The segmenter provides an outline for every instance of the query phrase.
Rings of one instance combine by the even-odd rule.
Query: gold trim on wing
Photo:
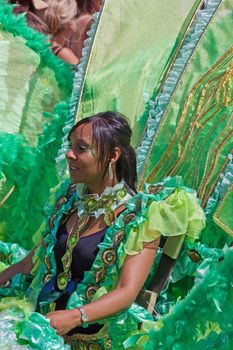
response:
[[[194,21],[196,15],[203,5],[205,0],[200,0],[199,4],[198,4],[196,9],[193,14],[187,27],[177,47],[173,57],[171,60],[167,69],[165,72],[164,76],[163,76],[161,84],[158,90],[158,93],[162,93],[161,92],[164,86],[166,80],[169,74],[173,67],[175,61],[178,55],[180,49],[185,39],[187,34],[191,27]],[[147,129],[147,123],[146,123],[138,142],[136,146],[136,148],[139,147],[143,139],[145,133]],[[149,154],[146,158],[144,163],[146,163],[149,158]],[[143,177],[144,173],[143,170],[139,178]],[[140,185],[140,181],[138,186],[139,188],[140,189],[141,189]],[[172,97],[173,93],[171,96]]]
[[[215,186],[219,176],[223,169],[222,164],[217,164],[217,160],[220,153],[229,142],[232,135],[232,129],[230,126],[232,123],[232,115],[226,115],[231,111],[228,107],[233,102],[232,95],[232,89],[233,65],[232,61],[233,57],[233,47],[231,47],[218,60],[194,85],[188,97],[175,132],[167,148],[162,157],[145,180],[151,182],[156,173],[162,171],[171,176],[175,173],[180,174],[188,164],[185,157],[189,159],[190,163],[189,167],[184,177],[189,177],[191,171],[195,182],[190,185],[195,188],[199,188],[199,196],[203,201],[204,206],[211,192]],[[196,150],[198,143],[198,137],[203,134],[204,126],[207,130],[205,136],[201,141],[203,147],[211,136],[215,131],[217,137],[211,139],[210,149],[207,151],[205,165],[201,167],[200,161],[196,162],[197,154]],[[209,191],[208,185],[209,179],[215,175],[216,180]],[[217,119],[209,130],[208,124],[213,118]],[[221,117],[217,118],[219,113],[223,108],[227,109]],[[216,133],[217,127],[222,123],[221,133]],[[190,128],[187,127],[187,119],[193,120],[190,124]],[[195,100],[199,102],[197,106],[194,110]],[[228,146],[225,153],[231,152]],[[192,154],[191,149],[195,149],[195,155]],[[190,154],[194,157],[191,164]],[[204,173],[199,172],[202,167]],[[224,166],[227,164],[224,159]],[[200,153],[202,151],[199,144]],[[166,169],[163,165],[166,164]]]

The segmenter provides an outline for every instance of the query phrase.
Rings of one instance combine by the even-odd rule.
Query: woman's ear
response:
[[[121,149],[119,147],[115,147],[113,150],[112,155],[110,159],[110,163],[112,164],[116,163],[119,158],[121,154]]]

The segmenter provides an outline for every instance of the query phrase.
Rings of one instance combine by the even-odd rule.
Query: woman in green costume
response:
[[[3,271],[0,277],[0,283],[4,284],[17,273],[32,274],[34,278],[28,291],[28,299],[35,304],[36,311],[45,315],[50,321],[50,325],[75,349],[122,349],[123,343],[130,335],[137,332],[138,324],[150,320],[153,328],[153,319],[147,311],[138,305],[133,303],[146,280],[155,257],[161,235],[166,236],[186,235],[194,239],[204,226],[204,214],[197,201],[195,192],[182,186],[180,178],[167,178],[157,186],[146,186],[144,192],[136,194],[135,186],[136,178],[136,163],[135,152],[130,145],[131,129],[123,116],[114,112],[105,112],[80,120],[71,130],[69,136],[70,143],[67,157],[71,181],[62,185],[47,228],[41,238],[41,244],[30,252],[23,260]],[[34,240],[38,242],[38,236]]]

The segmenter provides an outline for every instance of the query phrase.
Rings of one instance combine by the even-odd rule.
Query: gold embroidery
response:
[[[154,195],[161,191],[162,189],[163,191],[164,186],[162,185],[150,185],[148,189],[149,194],[154,194]]]
[[[73,183],[69,185],[67,192],[67,196],[69,196],[76,191],[76,185],[77,184]]]
[[[46,254],[44,258],[44,260],[47,270],[50,270],[51,268],[51,263],[48,255]]]
[[[118,232],[114,235],[114,246],[118,246],[124,238],[124,232],[123,230]]]
[[[45,275],[43,279],[43,282],[46,283],[51,279],[52,275],[53,274],[49,273]]]
[[[55,209],[57,210],[61,210],[59,209],[63,206],[62,205],[66,203],[68,199],[66,198],[68,197],[62,197],[58,199],[55,205]]]
[[[101,268],[97,270],[96,270],[94,274],[95,274],[95,282],[98,283],[102,281],[104,279],[105,275],[105,268],[103,267]]]
[[[85,295],[88,300],[91,300],[95,294],[99,287],[97,286],[99,285],[93,285],[89,286],[86,288]]]
[[[125,215],[124,219],[123,219],[125,224],[127,224],[132,221],[133,221],[136,216],[136,214],[134,213],[127,213],[129,214]]]
[[[232,122],[232,116],[225,115],[230,109],[226,110],[225,114],[217,119],[219,113],[227,106],[231,103],[231,81],[233,74],[233,65],[231,61],[233,53],[233,46],[195,83],[188,97],[179,121],[177,128],[167,149],[160,160],[148,176],[146,180],[150,182],[155,175],[159,176],[160,170],[167,175],[179,174],[184,173],[184,167],[186,166],[184,178],[189,185],[199,189],[199,196],[203,199],[202,206],[210,194],[209,190],[207,195],[210,179],[214,177],[218,179],[215,172],[219,175],[220,160],[218,160],[220,150],[222,157],[226,156],[229,151],[228,143],[232,134],[230,132],[226,135],[227,130]],[[201,151],[206,143],[206,141],[212,137],[211,142],[212,147],[208,151],[205,161],[204,172],[201,173],[202,166]],[[199,130],[205,126],[207,130],[204,138],[202,133],[201,147],[199,144],[199,153],[197,149]],[[214,131],[221,142],[216,148],[216,143],[213,139]],[[214,117],[216,121],[209,131],[208,124]],[[221,134],[217,134],[216,130],[221,124],[225,124],[221,131]],[[194,118],[189,129],[187,120],[190,117]],[[195,105],[194,100],[199,100],[198,105],[195,110]],[[171,157],[171,165],[167,159]],[[194,160],[199,156],[198,165],[196,160]],[[155,135],[153,142],[159,136]],[[198,94],[198,88],[202,91]],[[191,168],[195,166],[194,172]],[[192,173],[192,180],[189,179]],[[183,145],[183,150],[179,145]],[[210,154],[214,150],[214,155]],[[188,158],[189,162],[184,158]],[[199,179],[200,175],[203,178]]]
[[[214,153],[214,157],[211,160],[211,165],[210,169],[208,173],[201,184],[200,183],[200,188],[198,192],[198,195],[201,197],[199,198],[203,198],[205,193],[208,181],[211,176],[212,173],[214,173],[215,165],[216,167],[216,162],[218,157],[219,151],[222,147],[230,138],[233,134],[233,130],[232,129],[219,145]],[[215,177],[215,184],[217,183],[218,177]],[[205,203],[207,199],[207,198],[205,195]],[[228,161],[227,158],[226,161]]]
[[[72,344],[72,342],[77,342],[78,346],[80,344],[82,344],[82,346],[86,346],[88,350],[88,344],[92,344],[96,341],[102,341],[103,339],[103,343],[106,347],[110,345],[111,347],[111,342],[109,337],[108,334],[108,329],[106,325],[97,333],[93,334],[74,333],[76,334],[70,336],[68,335],[64,335],[63,337],[64,341],[68,344]],[[82,349],[80,348],[78,347],[78,349]]]
[[[49,227],[50,231],[52,231],[54,227],[54,223],[56,219],[56,214],[53,214],[49,220]]]
[[[107,248],[109,249],[105,249],[102,253],[102,254],[101,258],[104,264],[105,265],[110,266],[114,264],[116,260],[116,252],[114,248]]]
[[[196,263],[200,261],[202,258],[198,251],[194,250],[195,249],[191,249],[187,251],[187,254],[192,261]]]

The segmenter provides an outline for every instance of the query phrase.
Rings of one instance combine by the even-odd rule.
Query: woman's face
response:
[[[71,180],[75,183],[85,183],[91,187],[95,184],[102,179],[104,170],[100,167],[100,163],[98,161],[98,157],[97,152],[93,145],[92,138],[92,127],[91,123],[87,123],[79,126],[72,132],[70,139],[70,146],[66,156],[68,162],[70,175]]]

